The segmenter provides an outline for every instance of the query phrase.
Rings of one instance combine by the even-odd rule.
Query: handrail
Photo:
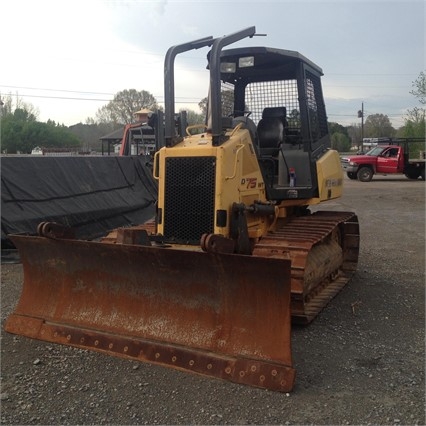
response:
[[[253,37],[256,32],[255,26],[253,26],[222,37],[215,40],[211,49],[209,66],[210,70],[210,91],[209,95],[210,99],[211,117],[212,121],[211,126],[213,147],[220,145],[220,138],[222,131],[222,120],[221,88],[220,85],[221,81],[220,58],[221,52],[224,46],[234,43],[247,37]]]
[[[174,136],[174,125],[175,105],[174,82],[174,63],[175,57],[179,54],[190,50],[197,49],[207,46],[211,46],[214,41],[213,36],[205,37],[204,38],[181,44],[170,47],[166,53],[164,65],[164,91],[165,113],[165,145],[169,147]]]

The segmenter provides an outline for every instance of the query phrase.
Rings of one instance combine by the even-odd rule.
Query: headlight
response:
[[[235,73],[236,71],[236,63],[232,63],[222,62],[220,65],[220,69],[221,73]]]
[[[251,57],[243,57],[239,58],[239,66],[240,68],[249,67],[253,67],[254,65],[254,56],[249,56]]]
[[[350,164],[348,165],[354,166],[358,166],[358,163],[352,161],[348,163]]]

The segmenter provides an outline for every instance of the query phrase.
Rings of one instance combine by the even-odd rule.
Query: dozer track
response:
[[[356,270],[359,252],[359,226],[357,216],[351,212],[320,211],[309,215],[293,218],[275,231],[270,232],[255,246],[253,255],[261,257],[291,259],[291,314],[293,323],[307,324],[313,320],[328,303],[346,284]]]

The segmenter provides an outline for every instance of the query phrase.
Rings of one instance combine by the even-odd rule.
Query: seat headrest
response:
[[[286,108],[284,107],[268,107],[264,109],[262,113],[262,118],[285,118],[286,116]]]

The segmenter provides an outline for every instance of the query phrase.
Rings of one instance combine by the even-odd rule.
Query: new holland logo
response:
[[[325,183],[326,187],[329,188],[335,187],[342,186],[343,182],[343,180],[341,179],[327,179]]]

